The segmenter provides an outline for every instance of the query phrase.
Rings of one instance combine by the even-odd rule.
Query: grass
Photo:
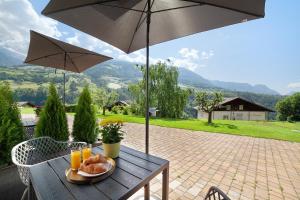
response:
[[[20,110],[21,114],[35,114],[34,109],[36,108],[26,107],[22,107]]]
[[[254,137],[261,138],[265,138],[281,140],[289,141],[294,142],[300,142],[300,122],[294,123],[274,121],[246,121],[214,120],[212,125],[207,124],[206,120],[190,119],[174,119],[150,118],[150,124],[158,126],[183,129],[189,130],[210,132],[221,133]],[[144,117],[129,115],[114,114],[107,112],[106,116],[100,115],[97,117],[104,118],[117,118],[121,119],[126,122],[142,124],[146,123]],[[21,111],[22,114],[33,114],[35,109],[31,108],[22,108]],[[72,115],[75,113],[67,113]]]
[[[300,123],[295,123],[272,121],[242,121],[218,120],[214,120],[212,125],[209,125],[206,120],[190,119],[174,119],[150,118],[150,124],[165,127],[184,129],[198,131],[202,131],[228,134],[237,135],[247,136],[261,138],[265,138],[281,140],[289,141],[294,142],[300,142]],[[101,118],[119,118],[126,122],[137,123],[142,124],[146,123],[144,117],[128,115],[114,114],[108,113],[106,116],[98,115]]]

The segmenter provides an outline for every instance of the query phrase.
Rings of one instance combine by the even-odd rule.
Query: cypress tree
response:
[[[5,84],[0,84],[0,155],[1,159],[0,160],[0,164],[11,163],[11,149],[17,144],[23,141],[25,137],[23,127],[20,118],[20,113],[16,104],[13,100],[12,92],[8,83],[3,83]]]
[[[56,140],[64,141],[68,140],[69,132],[68,134],[68,129],[66,113],[57,93],[57,91],[54,85],[55,84],[50,84],[49,89],[49,93],[44,107],[41,112],[39,120],[36,127],[35,134],[36,137],[47,136],[49,136]]]
[[[89,143],[94,143],[96,140],[98,133],[98,129],[96,123],[96,113],[94,108],[92,104],[92,100],[88,87],[85,87],[81,93],[78,102],[76,109],[74,121],[73,126],[73,136],[75,141],[83,141]]]

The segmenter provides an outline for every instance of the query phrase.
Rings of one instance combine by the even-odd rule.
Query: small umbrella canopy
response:
[[[38,65],[60,69],[79,73],[99,63],[112,59],[112,58],[81,48],[61,41],[55,39],[41,34],[34,31],[30,31],[30,43],[28,53],[26,58],[24,62],[30,64]]]
[[[146,47],[146,30],[147,4],[148,0],[86,0],[78,0],[74,1],[66,0],[51,0],[42,13],[48,16],[82,31],[102,40],[122,50],[127,53]],[[149,45],[152,45],[193,34],[246,21],[264,17],[265,0],[229,0],[225,1],[215,0],[193,0],[189,1],[177,0],[151,0],[151,26],[149,34],[150,38]]]
[[[146,153],[148,153],[149,144],[149,46],[181,37],[218,28],[234,24],[264,17],[265,0],[71,0],[51,0],[42,12],[43,14],[73,27],[111,44],[127,53],[146,47],[146,82],[145,86],[146,92],[146,114]]]
[[[41,34],[31,30],[30,33],[30,43],[27,56],[24,62],[25,63],[37,65],[70,71],[79,73],[99,63],[112,59],[112,58],[81,48],[61,41],[55,39]],[[65,72],[64,75],[64,93],[63,100],[65,105]]]

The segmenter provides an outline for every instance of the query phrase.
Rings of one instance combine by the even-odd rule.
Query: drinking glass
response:
[[[74,170],[74,171],[79,169],[81,162],[81,149],[79,148],[74,148],[76,149],[72,149],[71,152],[71,169]]]
[[[85,160],[89,158],[91,156],[92,152],[92,146],[93,145],[89,144],[87,146],[82,149],[82,156],[83,160]]]

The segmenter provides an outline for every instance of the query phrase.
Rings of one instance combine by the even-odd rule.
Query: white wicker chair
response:
[[[27,186],[29,186],[29,169],[32,165],[51,159],[71,153],[70,152],[71,148],[82,147],[87,144],[84,142],[65,142],[57,141],[49,137],[40,137],[25,141],[13,147],[11,154],[13,163],[17,166],[20,178],[23,183]],[[26,190],[23,195],[24,197]]]

